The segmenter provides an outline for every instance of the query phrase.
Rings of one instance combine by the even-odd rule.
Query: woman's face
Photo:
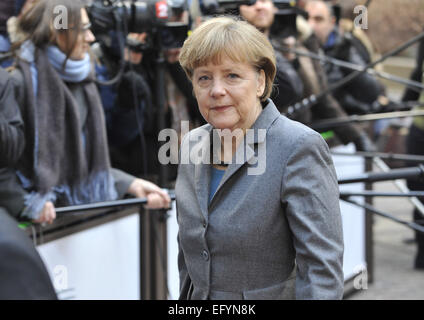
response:
[[[78,32],[76,43],[74,48],[69,58],[73,60],[83,60],[90,47],[90,45],[95,39],[94,35],[89,28],[90,24],[89,18],[87,13],[85,9],[81,9],[81,25],[68,30],[66,32]],[[58,46],[62,52],[66,52],[67,44],[67,37],[62,33],[58,33],[56,41]]]
[[[239,129],[245,130],[251,127],[259,115],[262,109],[260,99],[265,89],[265,74],[263,70],[258,71],[249,64],[233,61],[224,55],[218,65],[211,62],[206,65],[195,68],[192,79],[194,92],[198,103],[199,109],[204,119],[214,127],[218,129],[228,129],[232,130]]]

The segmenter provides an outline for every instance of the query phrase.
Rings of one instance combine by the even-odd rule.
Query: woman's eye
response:
[[[231,73],[227,76],[231,79],[235,79],[239,78],[238,74],[232,73]]]
[[[204,76],[200,76],[198,79],[198,81],[204,81],[209,80],[209,77],[205,75]]]

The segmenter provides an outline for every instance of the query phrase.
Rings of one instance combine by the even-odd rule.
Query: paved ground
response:
[[[411,229],[382,217],[375,216],[373,228],[374,234],[374,282],[368,285],[368,289],[357,291],[346,299],[352,300],[411,299],[411,300],[424,299],[424,271],[418,271],[413,269],[413,263],[416,251],[416,245],[405,243],[405,240],[413,238],[414,234]],[[412,204],[404,198],[376,198],[375,207],[393,215],[401,219],[411,221]],[[374,185],[375,190],[398,192],[397,188],[391,182],[383,182]]]

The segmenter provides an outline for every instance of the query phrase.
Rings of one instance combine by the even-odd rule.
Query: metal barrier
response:
[[[167,289],[166,222],[166,210],[150,210],[144,209],[143,205],[147,203],[147,199],[126,199],[114,201],[58,208],[56,208],[57,217],[53,224],[49,225],[43,224],[26,224],[26,232],[33,238],[34,242],[38,246],[73,235],[79,232],[86,231],[94,228],[138,213],[139,217],[139,233],[138,237],[139,245],[139,298],[142,300],[156,300],[167,299],[168,294]],[[175,196],[171,194],[171,199],[174,200]]]

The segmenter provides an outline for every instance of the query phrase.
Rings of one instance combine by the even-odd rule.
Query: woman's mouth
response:
[[[212,108],[211,109],[218,112],[222,112],[225,111],[231,107],[230,105],[225,105],[223,106],[216,106]]]

